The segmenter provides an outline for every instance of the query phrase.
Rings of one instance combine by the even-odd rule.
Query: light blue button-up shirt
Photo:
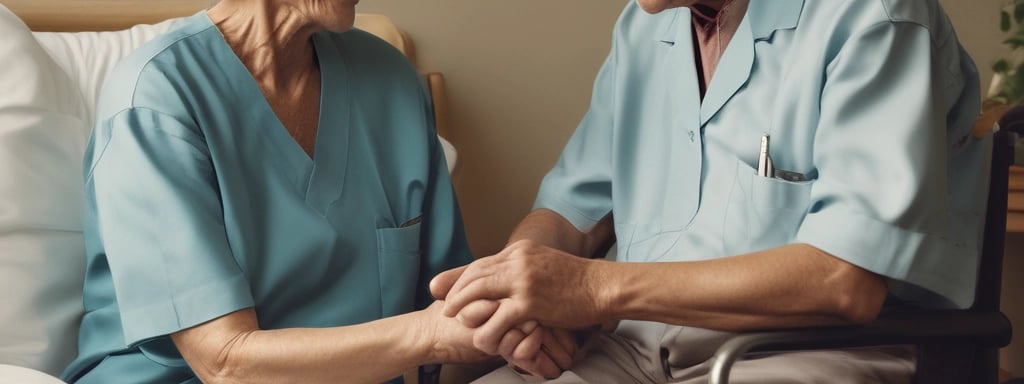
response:
[[[700,100],[689,9],[678,8],[650,16],[630,1],[616,25],[612,50],[594,85],[592,105],[552,171],[544,178],[535,207],[555,210],[584,232],[613,211],[619,261],[704,261],[795,243],[806,243],[890,279],[890,292],[903,299],[933,306],[969,306],[973,299],[986,195],[989,142],[968,138],[980,104],[978,75],[937,1],[862,0],[855,1],[775,0],[750,2],[747,14],[725,51],[704,98]],[[762,135],[771,135],[770,153],[776,168],[806,175],[808,181],[794,182],[757,176],[756,169]]]

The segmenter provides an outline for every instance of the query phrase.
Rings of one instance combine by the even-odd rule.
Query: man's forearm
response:
[[[659,263],[598,263],[596,276],[609,318],[653,321],[729,331],[861,323],[875,319],[887,294],[884,278],[845,262],[809,245],[794,244],[756,253],[708,261]]]
[[[527,215],[513,231],[509,238],[508,245],[520,240],[529,240],[564,252],[583,257],[601,257],[614,240],[614,233],[612,215],[609,214],[595,225],[589,232],[585,233],[578,230],[567,220],[556,212],[545,209],[538,209]]]
[[[588,275],[586,288],[579,286],[565,289],[583,290],[596,296],[583,300],[601,309],[598,318],[586,320],[596,323],[627,319],[653,321],[722,330],[744,330],[858,323],[876,318],[888,290],[883,278],[806,244],[792,244],[777,248],[744,255],[704,261],[657,263],[622,263],[589,261],[567,273]],[[510,239],[510,245],[524,239],[535,244],[525,247],[519,244],[502,252],[512,254],[546,255],[550,253],[530,248],[537,246],[551,247],[569,254],[590,256],[597,244],[613,239],[610,215],[587,234],[583,233],[555,212],[541,209],[531,213],[516,229]],[[549,319],[549,324],[571,325],[563,319]],[[530,262],[538,268],[554,269],[545,262]]]

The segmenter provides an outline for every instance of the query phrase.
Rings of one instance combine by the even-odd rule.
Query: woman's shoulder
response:
[[[197,57],[204,35],[217,31],[203,14],[197,14],[180,21],[169,31],[150,40],[119,61],[105,79],[97,105],[97,117],[102,119],[125,109],[137,107],[145,107],[155,104],[165,106],[173,105],[173,90],[181,88],[174,85],[185,75],[183,68]]]

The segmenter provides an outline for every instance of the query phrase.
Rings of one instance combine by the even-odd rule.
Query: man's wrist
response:
[[[620,306],[623,288],[619,278],[616,263],[602,260],[587,260],[589,265],[588,270],[594,304],[596,320],[599,324],[609,323],[620,319]]]

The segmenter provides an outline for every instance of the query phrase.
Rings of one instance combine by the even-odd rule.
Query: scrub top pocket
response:
[[[421,254],[420,242],[422,223],[415,219],[405,226],[396,228],[380,228],[376,230],[378,247],[379,277],[382,316],[386,317],[408,312],[414,309],[416,291],[419,275]]]
[[[768,178],[757,175],[756,170],[742,161],[737,161],[736,177],[729,199],[724,222],[723,239],[726,255],[734,255],[772,248],[787,244],[794,238],[809,207],[810,193],[813,181],[793,182],[775,178]]]

